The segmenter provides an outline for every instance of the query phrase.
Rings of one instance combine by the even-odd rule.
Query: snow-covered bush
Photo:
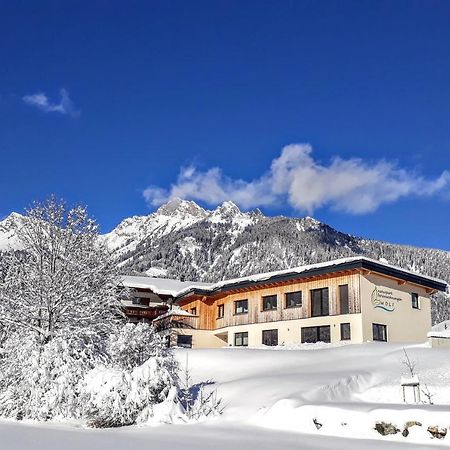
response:
[[[68,418],[81,418],[83,413],[83,405],[80,398],[82,391],[81,381],[92,368],[101,363],[106,361],[107,357],[105,350],[104,340],[97,334],[88,331],[74,335],[59,335],[43,346],[36,340],[36,336],[30,333],[16,333],[7,340],[4,346],[4,357],[0,361],[0,415],[20,419],[29,418],[44,420]]]
[[[127,425],[149,421],[153,418],[155,411],[155,406],[165,402],[174,404],[176,397],[173,393],[177,391],[177,378],[178,366],[171,350],[167,348],[159,335],[155,333],[153,327],[145,323],[135,324],[128,323],[111,335],[108,341],[108,347],[109,364],[105,366],[100,366],[93,369],[84,380],[83,393],[83,401],[86,406],[85,416],[90,424],[97,427],[107,427]]]
[[[86,405],[85,417],[91,426],[100,427],[114,427],[147,422],[153,418],[156,406],[166,401],[174,403],[173,389],[176,389],[172,375],[158,363],[156,358],[152,357],[141,365],[131,370],[122,369],[118,367],[96,367],[85,377],[83,389],[83,401]]]
[[[172,352],[167,346],[164,340],[160,335],[156,333],[154,327],[146,323],[140,323],[136,324],[128,323],[110,335],[108,342],[108,353],[115,364],[124,369],[129,370],[141,365],[151,357],[157,358],[160,364],[172,373],[176,373],[177,369],[177,363]]]

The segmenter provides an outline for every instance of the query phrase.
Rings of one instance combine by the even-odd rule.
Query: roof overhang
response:
[[[278,274],[276,273],[261,279],[254,280],[246,278],[231,280],[211,289],[203,289],[194,287],[184,291],[177,296],[176,300],[180,300],[194,295],[199,296],[212,296],[225,292],[243,289],[251,289],[263,285],[275,283],[280,283],[326,275],[328,274],[332,275],[338,272],[345,272],[355,270],[365,270],[369,273],[376,273],[407,282],[422,286],[433,291],[441,291],[445,292],[447,289],[447,282],[418,274],[373,260],[363,257],[359,258],[351,258],[347,260],[337,261],[333,261],[329,264],[311,265],[310,268],[306,267],[302,270],[284,271]]]

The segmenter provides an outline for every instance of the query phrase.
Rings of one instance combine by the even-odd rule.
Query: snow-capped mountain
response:
[[[25,217],[17,213],[14,212],[7,216],[4,220],[0,221],[0,252],[9,250],[10,249],[16,249],[20,247],[20,244],[15,233],[14,229],[21,224]]]
[[[226,202],[213,211],[205,210],[194,202],[176,199],[162,206],[155,212],[147,216],[126,219],[111,232],[102,236],[125,271],[140,272],[157,269],[165,271],[169,276],[211,281],[258,272],[292,267],[346,256],[365,255],[438,277],[450,278],[450,253],[445,251],[404,246],[360,238],[340,232],[310,217],[296,218],[264,216],[260,211],[242,212],[233,202]]]

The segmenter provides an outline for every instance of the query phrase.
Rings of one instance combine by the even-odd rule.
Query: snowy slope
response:
[[[450,435],[442,440],[432,439],[426,428],[431,425],[450,426],[450,350],[431,349],[423,345],[407,346],[408,356],[417,362],[418,378],[434,395],[435,405],[424,404],[420,405],[403,404],[399,383],[406,369],[402,362],[403,348],[395,344],[371,344],[334,346],[323,344],[304,345],[294,349],[276,348],[247,349],[231,348],[204,350],[177,350],[177,357],[182,365],[188,364],[194,383],[209,383],[223,399],[226,406],[223,416],[201,424],[165,425],[156,428],[134,427],[111,430],[85,430],[69,424],[22,424],[0,421],[1,449],[59,450],[64,439],[64,450],[93,449],[118,450],[124,448],[150,448],[154,450],[183,449],[220,449],[225,450],[246,449],[359,449],[426,449],[450,447]],[[423,425],[412,427],[408,438],[399,434],[382,437],[373,429],[375,422],[381,420],[391,421],[401,430],[406,421],[417,420]],[[313,419],[322,425],[319,430],[314,424]]]

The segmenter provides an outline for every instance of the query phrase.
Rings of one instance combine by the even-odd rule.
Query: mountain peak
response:
[[[241,213],[241,211],[237,205],[234,202],[230,201],[224,201],[221,205],[216,208],[216,211],[221,213],[222,214],[232,215]]]
[[[206,211],[196,203],[192,201],[185,200],[178,197],[175,197],[167,202],[167,203],[159,207],[155,214],[170,216],[181,215],[189,215],[197,217],[202,217],[206,215]]]

